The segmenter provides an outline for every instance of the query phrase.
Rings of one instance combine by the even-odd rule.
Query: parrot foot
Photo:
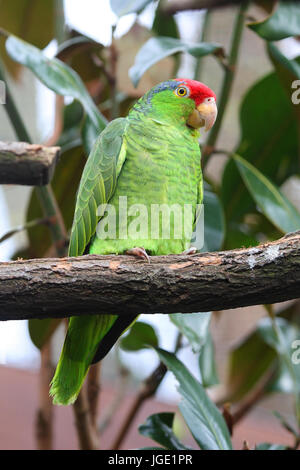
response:
[[[191,255],[197,253],[197,248],[192,246],[191,247],[184,251],[183,252],[182,254],[187,255]]]
[[[135,247],[126,251],[126,254],[134,256],[147,260],[150,265],[150,259],[146,251],[143,247]]]

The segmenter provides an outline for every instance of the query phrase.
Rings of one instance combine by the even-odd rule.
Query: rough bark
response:
[[[59,155],[60,147],[48,147],[34,144],[34,145],[23,142],[0,142],[0,184],[13,184],[33,186],[42,186],[47,184],[51,181]]]
[[[74,258],[23,260],[0,263],[0,320],[58,317],[89,314],[116,314],[120,315],[144,313],[150,314],[157,313],[194,312],[226,309],[266,303],[276,303],[300,297],[300,230],[276,241],[267,243],[254,248],[190,255],[153,256],[150,263],[127,256],[102,256],[90,255]]]

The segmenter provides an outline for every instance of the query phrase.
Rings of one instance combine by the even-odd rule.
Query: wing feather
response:
[[[119,118],[110,123],[97,139],[89,156],[83,172],[78,192],[73,223],[71,233],[69,248],[69,256],[79,256],[83,254],[85,250],[96,230],[97,224],[100,218],[97,214],[97,208],[102,204],[107,204],[115,191],[117,180],[126,157],[126,151],[123,137],[126,129],[127,123],[126,118]]]

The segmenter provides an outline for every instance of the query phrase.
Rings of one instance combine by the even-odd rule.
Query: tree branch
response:
[[[34,186],[40,186],[48,184],[51,180],[54,172],[55,166],[58,160],[60,150],[59,147],[48,147],[40,145],[34,145],[23,142],[14,142],[8,143],[0,141],[0,184],[16,184]]]
[[[152,256],[150,264],[129,256],[108,255],[104,256],[90,255],[74,258],[58,258],[17,261],[0,263],[0,320],[67,317],[76,315],[105,314],[120,314],[194,312],[226,309],[261,304],[269,304],[299,298],[300,294],[300,231],[290,234],[278,240],[252,248],[213,253],[202,253],[191,255]]]

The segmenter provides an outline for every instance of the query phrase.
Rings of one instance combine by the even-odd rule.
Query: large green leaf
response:
[[[143,45],[136,56],[134,65],[129,69],[129,75],[135,87],[143,75],[148,69],[162,59],[180,52],[185,52],[190,54],[195,57],[200,57],[211,54],[222,54],[222,49],[219,44],[211,43],[201,43],[195,44],[182,41],[172,37],[159,36],[151,38]]]
[[[295,174],[298,170],[298,136],[297,123],[294,112],[294,106],[284,90],[280,81],[276,74],[272,73],[258,82],[248,91],[243,100],[240,113],[241,129],[241,140],[236,153],[248,161],[278,185],[282,184],[291,174]],[[247,190],[232,158],[226,165],[223,175],[221,193],[221,197],[226,216],[227,223],[242,221],[246,213],[255,212],[255,204]]]
[[[178,313],[169,315],[171,322],[175,324],[180,331],[188,340],[192,348],[195,353],[199,353],[201,349],[205,343],[209,330],[210,319],[211,317],[211,312],[207,312],[203,313],[199,313],[185,314]]]
[[[152,439],[163,446],[167,449],[178,450],[184,450],[189,449],[179,441],[173,431],[174,413],[160,413],[149,416],[144,424],[140,425],[138,429],[141,434]]]
[[[238,155],[234,155],[234,159],[246,186],[251,194],[251,195],[261,210],[270,221],[280,230],[284,233],[296,231],[300,229],[300,214],[296,209],[273,183],[269,180],[258,170],[252,165]]]
[[[159,4],[156,10],[154,19],[152,27],[153,32],[158,36],[165,36],[169,37],[178,38],[179,34],[177,24],[173,15],[167,15],[162,12],[161,4],[162,6],[164,1],[160,0]]]
[[[55,37],[55,8],[56,0],[0,0],[0,27],[16,35],[40,48],[44,48]],[[5,43],[1,38],[0,43],[0,51],[1,59],[3,59],[8,70],[16,77],[20,66],[11,60],[7,55],[5,51]]]
[[[287,37],[300,35],[300,5],[298,1],[290,1],[282,0],[278,2],[274,2],[275,10],[266,19],[262,21],[249,23],[248,26],[260,36],[269,41],[275,41],[283,39]]]
[[[110,2],[111,8],[116,15],[120,17],[131,13],[140,13],[148,4],[152,2],[152,0],[110,0]]]
[[[178,390],[182,397],[179,407],[187,425],[196,441],[202,450],[232,450],[232,445],[228,429],[223,417],[213,402],[208,397],[203,387],[188,370],[182,362],[178,360],[174,354],[160,349],[156,350],[160,358],[174,375],[179,383]]]
[[[97,133],[105,128],[107,121],[105,117],[100,112],[91,98],[84,84],[78,74],[71,68],[57,58],[50,59],[45,56],[42,51],[30,44],[12,35],[6,40],[6,49],[11,58],[27,67],[50,89],[56,93],[64,96],[68,96],[72,97],[80,102],[89,118],[91,124]]]
[[[129,332],[121,341],[120,345],[123,350],[130,351],[135,351],[143,349],[149,347],[149,346],[156,347],[158,346],[158,339],[154,329],[151,325],[141,321],[138,321],[131,327]]]

